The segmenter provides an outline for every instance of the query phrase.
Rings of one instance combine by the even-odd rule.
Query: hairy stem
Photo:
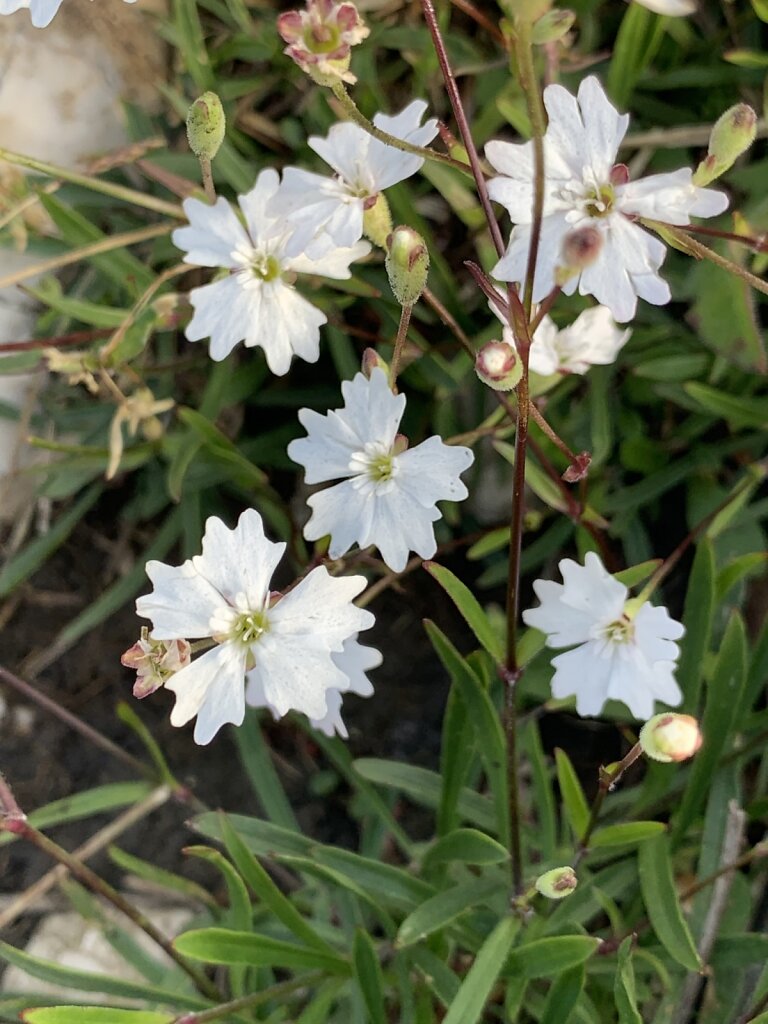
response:
[[[393,354],[390,370],[389,381],[390,387],[394,389],[397,380],[402,354],[406,339],[411,317],[413,307],[410,305],[402,305],[401,310],[400,319]]]
[[[241,1010],[246,1010],[276,1000],[280,1005],[285,997],[322,980],[322,975],[318,973],[279,983],[203,1011],[185,1013],[175,1019],[171,1024],[205,1024],[225,1018]]]
[[[579,863],[588,849],[590,839],[597,824],[602,806],[608,793],[614,788],[628,768],[638,760],[642,753],[642,747],[638,741],[630,750],[620,762],[610,771],[601,768],[600,772],[598,789],[593,802],[588,822],[579,844],[575,859],[575,866]]]

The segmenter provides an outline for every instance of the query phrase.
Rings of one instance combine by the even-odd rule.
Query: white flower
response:
[[[360,645],[354,637],[345,642],[341,652],[332,654],[333,661],[346,677],[346,686],[326,691],[327,707],[325,716],[310,721],[314,728],[330,737],[337,734],[346,739],[349,735],[341,717],[342,693],[352,693],[364,697],[372,696],[373,686],[365,673],[381,664],[382,658],[379,650]],[[248,704],[254,707],[268,707],[276,718],[280,716],[266,698],[261,681],[254,673],[248,673],[245,698]]]
[[[525,623],[547,634],[546,645],[552,648],[575,647],[551,660],[556,671],[552,681],[552,694],[559,699],[575,695],[577,712],[581,715],[597,715],[607,699],[622,701],[637,719],[649,719],[653,714],[656,699],[672,706],[680,703],[683,697],[673,675],[680,648],[674,642],[684,634],[683,626],[671,618],[665,608],[643,603],[637,610],[628,599],[627,588],[607,572],[598,556],[590,551],[583,566],[567,558],[559,562],[564,584],[538,579],[533,585],[541,606],[522,613]]]
[[[287,373],[293,354],[313,363],[319,358],[319,328],[328,318],[296,291],[285,275],[308,273],[335,279],[349,279],[349,263],[371,251],[368,243],[357,241],[352,247],[329,250],[317,262],[291,246],[291,255],[286,254],[292,233],[289,225],[267,212],[267,206],[279,187],[279,176],[272,168],[261,171],[254,189],[238,199],[248,230],[241,223],[231,205],[221,197],[214,205],[188,198],[183,205],[190,224],[173,232],[173,243],[186,252],[186,263],[230,269],[230,275],[189,293],[195,313],[184,334],[192,342],[211,337],[210,356],[217,361],[224,359],[241,340],[247,347],[262,346],[270,370],[279,376]]]
[[[581,82],[577,99],[559,85],[549,85],[543,92],[550,123],[544,136],[545,192],[541,238],[533,291],[534,302],[544,299],[555,286],[557,269],[562,263],[562,245],[571,230],[590,225],[600,232],[603,244],[594,261],[563,284],[564,293],[590,294],[609,308],[617,321],[626,322],[634,316],[638,297],[658,306],[671,300],[668,286],[657,273],[667,253],[663,243],[634,222],[639,216],[687,226],[691,216],[710,217],[725,211],[728,201],[723,193],[693,185],[690,168],[651,176],[636,182],[628,181],[626,167],[614,163],[628,124],[628,115],[620,116],[608,100],[598,80],[590,76]],[[518,145],[494,140],[485,147],[488,160],[503,175],[489,181],[489,196],[507,208],[514,225],[507,251],[492,272],[500,280],[521,282],[525,276],[529,249],[533,203],[534,160],[532,142]]]
[[[19,10],[29,9],[32,25],[37,28],[43,28],[49,25],[61,6],[62,0],[0,0],[0,15],[12,14]],[[133,3],[137,0],[125,0],[125,2]]]
[[[353,123],[343,122],[332,127],[326,138],[311,136],[307,142],[337,173],[334,179],[290,166],[284,170],[282,185],[271,207],[273,214],[288,218],[296,227],[292,243],[316,258],[331,245],[352,246],[363,236],[363,214],[381,191],[413,175],[423,166],[423,158],[402,151],[381,142]],[[388,134],[420,146],[426,146],[437,135],[437,120],[431,119],[420,125],[428,104],[415,99],[397,116],[375,115],[373,123]]]
[[[146,567],[155,590],[137,601],[138,614],[153,621],[152,640],[213,639],[216,645],[172,676],[165,686],[177,695],[170,723],[179,727],[197,716],[194,738],[198,744],[207,744],[225,723],[241,724],[244,716],[246,671],[280,717],[292,708],[318,720],[328,713],[327,691],[348,689],[351,681],[336,661],[346,642],[373,624],[372,614],[351,604],[367,584],[363,576],[332,578],[324,567],[317,567],[283,596],[270,593],[270,580],[285,549],[285,543],[274,543],[265,538],[261,516],[253,509],[243,512],[236,527],[230,531],[216,516],[207,519],[201,554],[175,568],[153,560]]]
[[[306,483],[313,484],[342,480],[333,486],[313,494],[307,499],[313,513],[304,530],[304,537],[313,541],[330,534],[330,558],[338,558],[356,543],[362,548],[377,545],[385,563],[396,572],[404,570],[410,550],[427,559],[435,555],[436,543],[432,523],[441,518],[435,502],[442,500],[464,500],[468,491],[458,476],[472,464],[474,456],[468,448],[445,445],[437,435],[406,451],[397,433],[406,403],[405,396],[391,393],[384,370],[375,367],[369,380],[362,372],[341,385],[345,406],[324,416],[307,408],[299,411],[299,418],[309,435],[288,444],[288,456],[305,467]]]
[[[542,376],[557,374],[585,374],[592,365],[607,365],[614,362],[618,353],[630,337],[631,330],[619,330],[608,308],[604,306],[596,306],[582,312],[568,327],[559,330],[551,318],[545,315],[533,335],[529,356],[529,369]],[[506,316],[493,301],[489,301],[490,307],[504,324],[503,337],[508,344],[514,345],[514,336],[506,321]]]
[[[640,5],[657,14],[669,16],[686,16],[692,14],[697,8],[696,0],[634,0]]]

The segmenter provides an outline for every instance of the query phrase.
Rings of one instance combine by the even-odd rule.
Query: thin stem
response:
[[[83,345],[107,337],[112,333],[110,329],[105,328],[76,332],[52,338],[35,339],[26,341],[0,343],[0,353],[22,352],[36,349],[59,348],[74,345]]]
[[[31,825],[27,820],[20,820],[12,811],[10,815],[0,818],[0,829],[4,829],[27,841],[65,867],[78,881],[110,903],[127,917],[163,950],[192,980],[200,992],[208,998],[217,1000],[221,997],[217,987],[197,968],[190,964],[156,928],[151,921],[110,885],[81,861]]]
[[[765,233],[758,236],[750,236],[737,233],[724,231],[703,225],[688,224],[685,229],[688,232],[738,243],[742,244],[758,252],[764,252],[768,251],[768,237]]]
[[[274,1000],[280,1002],[287,996],[322,980],[322,974],[316,973],[273,985],[250,994],[206,1010],[186,1013],[174,1019],[170,1024],[204,1024],[224,1018],[241,1010],[249,1009]]]
[[[174,224],[166,222],[119,234],[106,236],[97,241],[13,272],[0,278],[0,290],[28,279],[101,254],[168,234],[175,228]]]
[[[216,193],[212,175],[211,162],[210,158],[200,155],[198,159],[200,164],[202,182],[208,204],[214,205],[216,201]]]
[[[67,168],[41,161],[0,148],[0,160],[41,173],[53,178],[63,180],[109,196],[120,201],[127,202],[164,215],[184,220],[184,213],[181,206],[167,202],[126,187],[75,172]]]
[[[536,424],[573,466],[579,465],[579,457],[575,454],[555,431],[546,420],[534,402],[531,402],[529,406],[531,417]]]
[[[433,292],[426,287],[422,293],[422,297],[435,312],[446,327],[450,329],[467,353],[474,359],[475,353],[474,349],[469,338],[452,315]]]
[[[413,307],[410,305],[402,305],[401,310],[400,319],[390,369],[389,380],[390,388],[394,389],[397,380],[402,354],[406,339],[411,317]]]
[[[0,665],[0,679],[28,699],[50,712],[89,741],[124,763],[144,777],[154,778],[155,774],[150,767],[130,754],[94,728],[34,687]]]
[[[473,173],[470,166],[461,161],[455,159],[448,154],[441,153],[429,147],[422,147],[392,135],[379,128],[363,115],[350,96],[343,83],[339,82],[332,87],[332,91],[348,118],[375,138],[389,146],[433,161],[445,164],[467,174]]]
[[[182,263],[169,268],[157,276],[137,301],[129,312],[126,318],[113,333],[106,345],[101,348],[99,355],[102,364],[106,362],[123,339],[127,331],[158,290],[171,279],[189,270],[189,265]]]
[[[601,767],[599,777],[599,786],[592,805],[588,822],[579,844],[575,859],[575,865],[578,864],[588,849],[590,839],[597,824],[602,806],[608,793],[614,788],[628,768],[632,766],[642,754],[642,747],[638,741],[630,750],[620,762],[611,771],[607,771]]]
[[[530,330],[531,338],[533,341],[533,336],[540,325],[543,319],[549,312],[560,295],[562,290],[560,285],[556,285],[553,289],[538,306],[535,314],[531,320],[530,325]]]
[[[697,257],[706,259],[725,270],[743,279],[754,288],[764,294],[768,294],[768,283],[700,242],[691,236],[687,229],[657,221],[642,218],[641,223],[645,226],[657,232],[662,238],[668,236],[679,242],[683,250]]]

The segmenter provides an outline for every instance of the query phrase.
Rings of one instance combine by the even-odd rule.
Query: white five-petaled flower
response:
[[[330,534],[329,556],[337,559],[356,543],[362,548],[375,544],[386,564],[397,573],[404,570],[410,550],[427,560],[436,553],[436,541],[432,524],[441,517],[435,503],[441,500],[463,500],[469,494],[459,475],[471,465],[475,456],[468,448],[444,444],[437,435],[408,450],[397,432],[406,405],[405,395],[393,395],[383,369],[374,368],[369,379],[360,372],[353,380],[341,383],[345,406],[324,416],[306,408],[298,415],[309,436],[290,442],[288,456],[304,467],[307,484],[341,481],[310,496],[308,502],[313,514],[303,530],[306,538],[313,541]]]
[[[319,358],[319,327],[327,321],[326,315],[300,295],[290,282],[295,273],[307,273],[335,279],[349,279],[349,263],[368,254],[370,244],[357,240],[351,247],[328,250],[318,262],[305,256],[292,242],[292,230],[286,222],[273,216],[267,209],[280,184],[278,174],[270,168],[262,171],[253,190],[238,199],[246,224],[245,228],[228,202],[220,197],[213,206],[192,198],[183,203],[190,224],[173,232],[174,244],[186,251],[185,262],[195,265],[228,268],[229,276],[192,290],[189,297],[195,312],[185,331],[187,339],[195,342],[210,336],[210,356],[217,361],[224,359],[241,340],[248,347],[262,347],[270,370],[277,375],[287,374],[293,354],[311,363]]]
[[[152,640],[212,639],[216,645],[173,675],[165,686],[177,695],[170,723],[179,727],[197,716],[194,736],[196,743],[207,744],[225,723],[241,724],[245,713],[245,676],[280,717],[293,708],[316,721],[328,715],[328,693],[350,689],[351,681],[339,659],[347,642],[374,624],[373,615],[351,603],[367,585],[363,576],[333,577],[320,565],[282,596],[270,593],[270,582],[286,544],[270,542],[265,536],[260,515],[253,509],[243,512],[236,527],[230,530],[216,516],[207,519],[201,554],[176,567],[152,560],[146,566],[155,590],[137,600],[137,613],[153,622]]]
[[[332,655],[334,662],[346,677],[346,684],[344,688],[326,690],[327,708],[325,716],[311,720],[312,726],[330,737],[337,734],[346,740],[348,733],[341,716],[343,694],[352,693],[362,697],[372,696],[373,686],[365,673],[381,665],[382,659],[379,650],[360,645],[354,637],[344,643],[343,651]],[[246,702],[253,707],[268,707],[275,717],[279,717],[275,709],[266,698],[261,681],[254,673],[249,673],[247,677]]]
[[[43,28],[49,25],[57,13],[63,0],[0,0],[0,15],[7,15],[12,14],[19,10],[29,9],[32,25],[37,28]],[[133,3],[137,0],[125,0],[125,2]]]
[[[415,174],[423,164],[423,158],[407,153],[381,142],[353,123],[343,122],[332,127],[326,138],[311,136],[307,144],[336,171],[336,177],[331,178],[290,166],[284,170],[282,185],[271,206],[271,212],[289,219],[296,226],[292,243],[316,259],[332,245],[347,247],[354,245],[363,236],[363,216],[381,191]],[[391,135],[419,146],[426,146],[437,135],[437,120],[431,119],[420,125],[428,104],[415,99],[395,117],[379,113],[372,118],[374,125]]]
[[[724,193],[694,186],[690,169],[655,175],[634,182],[629,181],[626,166],[614,162],[630,119],[614,110],[596,77],[583,79],[576,98],[559,85],[550,85],[543,91],[549,122],[544,139],[545,191],[540,245],[534,281],[533,300],[542,301],[555,287],[564,242],[570,231],[589,225],[600,231],[603,244],[593,262],[563,283],[564,293],[592,294],[599,302],[609,307],[616,320],[624,323],[634,317],[638,297],[658,306],[670,300],[669,286],[657,273],[667,253],[663,243],[635,222],[643,217],[676,225],[689,225],[691,216],[710,217],[725,211],[728,201]],[[488,160],[502,174],[489,182],[489,196],[507,208],[514,225],[507,251],[492,272],[500,280],[520,282],[525,278],[530,243],[534,188],[533,142],[518,145],[494,140],[485,147]]]
[[[551,648],[574,647],[551,661],[556,670],[552,683],[553,697],[564,698],[575,695],[577,712],[583,716],[599,714],[607,699],[622,701],[637,719],[648,719],[653,715],[655,700],[670,705],[678,705],[683,697],[673,675],[680,648],[675,642],[684,634],[683,626],[671,618],[665,608],[643,603],[637,610],[628,599],[627,588],[607,572],[598,556],[590,551],[583,566],[569,559],[560,560],[559,567],[564,583],[538,580],[533,585],[541,606],[523,612],[524,623],[547,634],[546,645]]]
[[[557,374],[585,374],[592,365],[607,365],[612,363],[631,335],[631,329],[622,330],[618,328],[609,309],[604,306],[596,306],[582,312],[568,327],[559,329],[547,314],[543,317],[533,336],[529,356],[529,369],[542,377]],[[514,345],[514,335],[507,323],[506,316],[491,299],[488,304],[504,324],[503,337],[508,344]]]

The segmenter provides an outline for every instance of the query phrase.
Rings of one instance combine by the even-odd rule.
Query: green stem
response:
[[[164,215],[184,220],[184,213],[182,207],[129,188],[97,178],[81,174],[60,166],[41,161],[0,148],[0,160],[44,174],[52,178],[63,180],[109,196],[115,199],[133,204]]]
[[[351,121],[355,123],[376,139],[394,148],[437,162],[445,164],[471,176],[473,171],[470,166],[453,158],[449,155],[441,153],[429,147],[424,147],[413,144],[390,134],[379,128],[364,116],[352,99],[343,83],[339,82],[332,86],[332,92]]]
[[[394,389],[397,380],[402,354],[406,339],[411,317],[413,307],[410,305],[405,305],[401,307],[401,312],[397,335],[394,346],[394,350],[390,369],[389,382],[391,388]]]
[[[575,867],[587,852],[590,839],[597,824],[602,806],[608,793],[619,781],[627,769],[633,765],[642,754],[642,747],[638,741],[619,763],[610,771],[600,768],[599,786],[593,802],[588,822],[579,844],[575,859]]]
[[[170,1024],[209,1024],[209,1022],[216,1021],[242,1010],[250,1009],[271,1001],[276,1001],[282,1005],[282,1000],[287,996],[322,980],[322,974],[316,973],[273,985],[259,991],[219,1005],[203,1011],[186,1013],[174,1019]]]

